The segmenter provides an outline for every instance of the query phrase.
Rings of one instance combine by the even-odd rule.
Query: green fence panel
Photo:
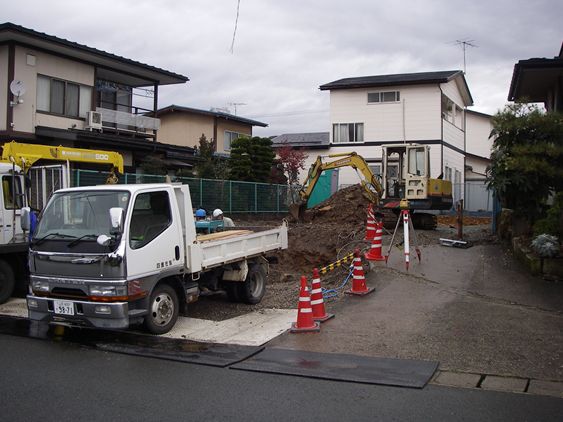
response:
[[[202,179],[196,178],[178,177],[172,178],[172,182],[178,182],[189,185],[192,204],[194,208],[204,207],[209,213],[217,207],[228,213],[279,213],[287,212],[289,193],[289,186],[283,185],[223,180]],[[85,170],[72,170],[72,186],[89,186],[105,184],[108,172]],[[120,176],[119,183],[137,184],[142,183],[162,183],[167,181],[166,176],[128,173]]]

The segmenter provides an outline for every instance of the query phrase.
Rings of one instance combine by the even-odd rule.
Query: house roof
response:
[[[249,125],[254,126],[267,127],[269,124],[254,120],[245,118],[227,113],[215,111],[210,111],[187,107],[174,105],[171,105],[164,108],[157,110],[156,115],[157,117],[166,114],[176,112],[181,112],[197,114],[210,116],[222,118],[226,120],[230,120]]]
[[[487,118],[492,118],[493,116],[489,114],[481,112],[474,110],[466,109],[465,111],[468,113],[480,116]]]
[[[461,91],[465,91],[467,105],[473,105],[473,100],[462,70],[451,70],[447,71],[425,72],[383,75],[356,77],[340,79],[320,86],[319,90],[331,90],[361,88],[371,88],[404,85],[412,85],[435,84],[446,83],[457,78],[459,87]]]
[[[533,58],[525,60],[521,60],[515,64],[508,96],[509,101],[547,102],[548,97],[548,93],[553,87],[557,85],[559,79],[563,73],[563,42],[559,56],[552,58]]]
[[[156,84],[161,85],[184,83],[190,79],[185,76],[107,52],[68,40],[40,32],[8,22],[0,24],[0,44],[13,43],[24,45],[34,49],[43,50],[75,60],[89,63],[98,66],[98,77],[130,85],[134,87],[147,86]]]
[[[329,140],[330,142],[329,132],[316,132],[314,133],[302,133],[284,134],[277,136],[272,139],[273,147],[280,147],[286,145],[297,147],[329,147]]]

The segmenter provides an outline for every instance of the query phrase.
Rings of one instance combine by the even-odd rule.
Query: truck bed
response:
[[[186,247],[186,261],[188,269],[191,273],[202,271],[226,264],[238,261],[270,252],[281,249],[286,249],[288,244],[287,227],[285,223],[279,227],[272,229],[268,229],[256,232],[248,230],[232,230],[206,235],[198,236],[193,244]]]

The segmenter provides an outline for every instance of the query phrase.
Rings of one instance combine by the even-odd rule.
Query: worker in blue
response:
[[[31,209],[30,216],[30,224],[29,237],[29,241],[31,242],[34,232],[38,222],[37,213],[36,211],[32,210]]]
[[[206,218],[206,212],[204,209],[200,208],[198,209],[197,209],[195,213],[195,217],[196,221],[201,220],[205,220]]]

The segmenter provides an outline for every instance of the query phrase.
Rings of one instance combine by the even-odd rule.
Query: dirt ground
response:
[[[189,317],[221,320],[244,314],[249,311],[265,308],[283,309],[296,308],[301,275],[310,278],[313,268],[320,268],[339,259],[358,248],[365,252],[371,244],[363,240],[365,235],[366,212],[368,201],[363,197],[361,187],[357,185],[339,191],[328,200],[307,211],[305,217],[305,222],[289,222],[288,231],[289,249],[274,254],[275,260],[271,263],[266,295],[260,304],[251,306],[238,303],[230,303],[224,295],[216,295],[202,298],[190,307]],[[421,247],[439,244],[439,238],[455,238],[457,231],[454,216],[439,216],[437,229],[428,231],[417,230],[417,239]],[[465,217],[464,238],[474,243],[487,243],[494,240],[490,235],[490,219],[485,218]],[[343,289],[338,289],[345,281],[348,274],[348,267],[342,267],[322,277],[322,286],[327,289],[336,289],[327,301],[336,302],[343,297]],[[274,219],[249,219],[235,218],[237,227],[250,225],[257,226],[278,226],[284,216]],[[391,238],[391,231],[384,228],[383,253],[387,251]],[[399,230],[395,244],[402,241],[402,230]],[[369,266],[365,261],[364,267],[368,272]],[[397,248],[393,248],[392,253],[397,253]]]

